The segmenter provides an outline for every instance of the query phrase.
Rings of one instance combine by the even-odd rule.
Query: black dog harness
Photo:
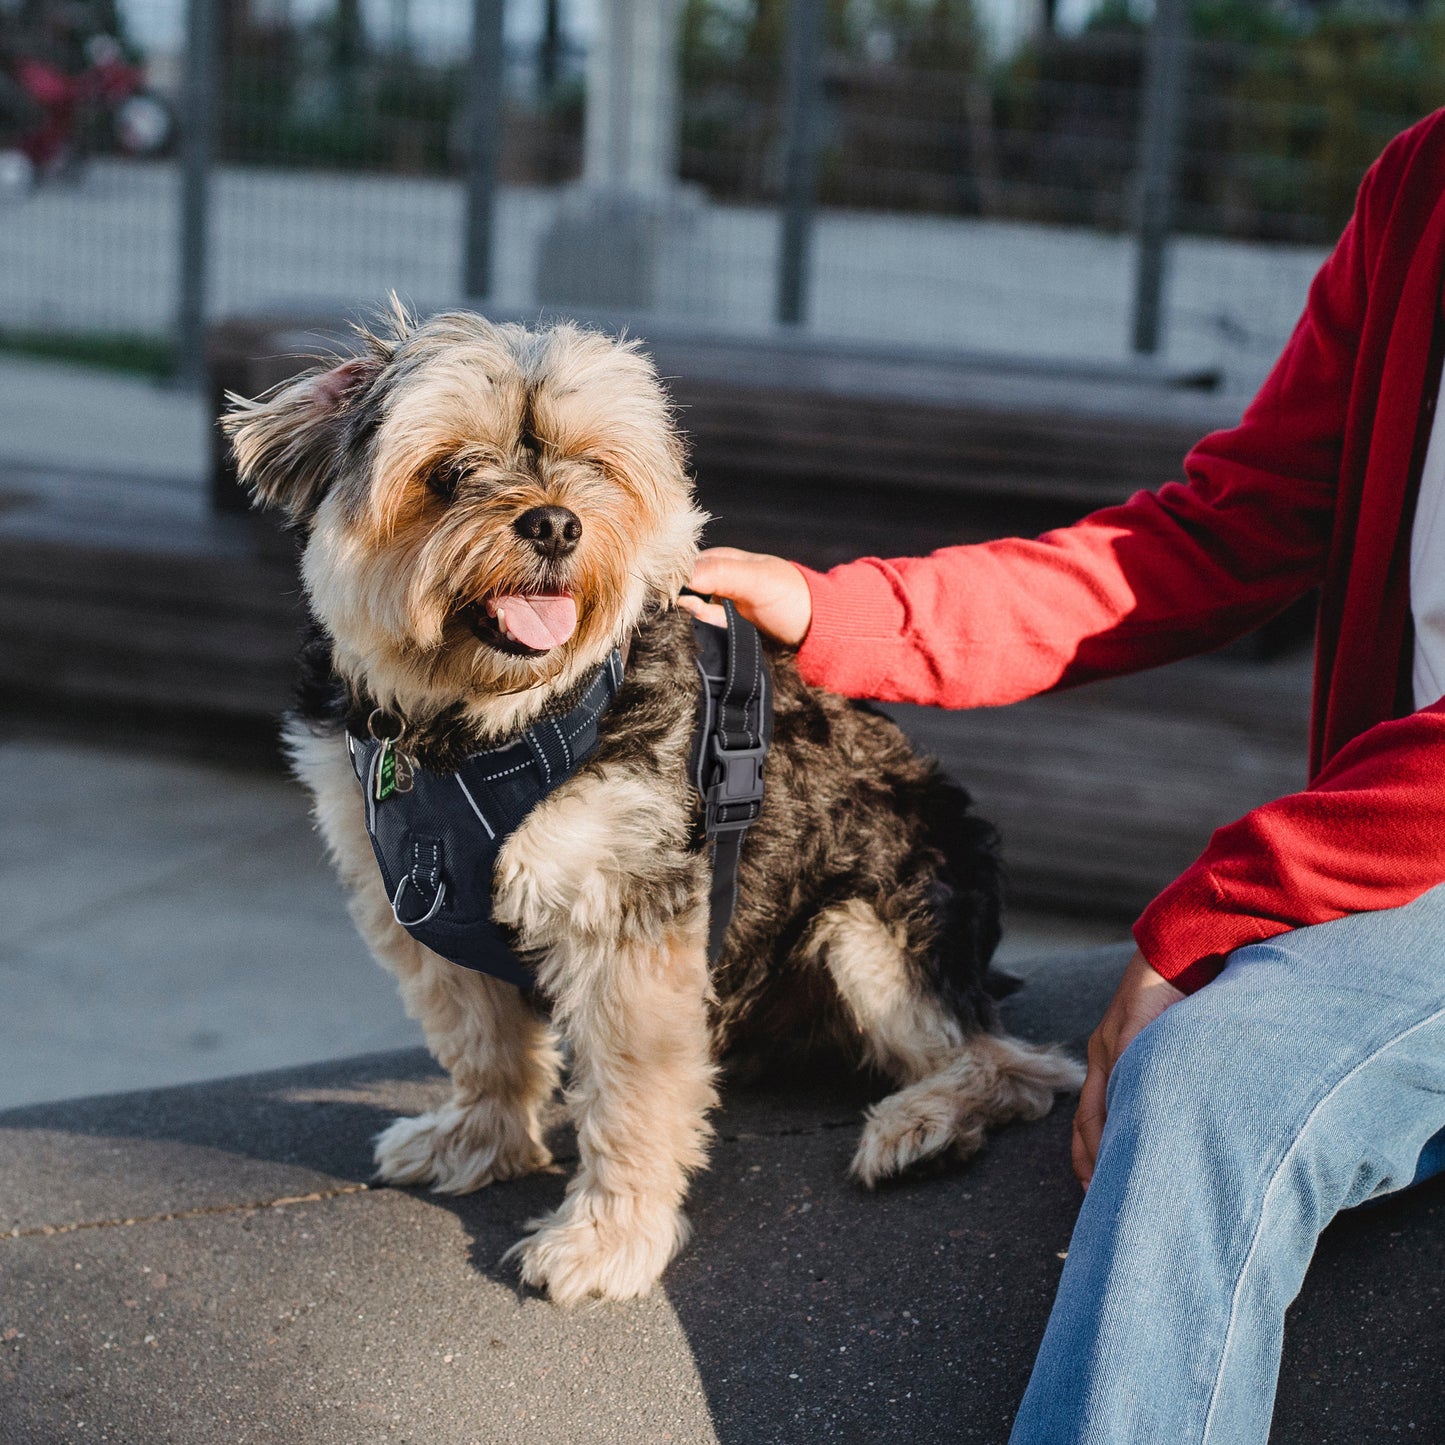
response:
[[[746,831],[759,815],[764,791],[764,765],[772,737],[772,682],[756,626],[739,616],[730,600],[722,599],[728,625],[722,629],[694,619],[693,628],[699,651],[697,662],[701,682],[690,769],[691,778],[703,802],[703,830],[712,865],[710,898],[709,961],[717,964],[737,900],[739,865]]]
[[[602,718],[624,681],[621,656],[614,650],[570,712],[535,722],[511,743],[470,756],[452,773],[437,773],[411,762],[390,737],[347,735],[353,765],[365,795],[367,829],[396,921],[421,943],[452,962],[530,990],[534,982],[531,969],[518,959],[492,916],[493,865],[503,845],[534,807],[579,770],[597,747]],[[717,962],[736,900],[738,867],[745,831],[760,816],[764,762],[771,735],[771,681],[756,629],[725,602],[729,625],[724,629],[694,621],[702,683],[690,772],[703,804],[702,830],[713,864],[709,942],[710,961]]]

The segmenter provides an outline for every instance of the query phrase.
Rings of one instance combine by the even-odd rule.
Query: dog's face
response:
[[[384,704],[414,710],[562,690],[604,658],[652,605],[672,602],[690,572],[701,524],[665,396],[650,363],[632,346],[567,325],[536,333],[456,312],[415,325],[398,313],[392,337],[367,336],[368,354],[302,378],[262,403],[237,400],[226,418],[242,476],[263,503],[281,506],[309,530],[302,569],[313,610],[335,642],[337,668]]]

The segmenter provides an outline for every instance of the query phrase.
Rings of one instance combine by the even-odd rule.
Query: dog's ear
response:
[[[230,408],[220,421],[232,444],[241,482],[252,490],[257,505],[280,507],[296,522],[313,514],[336,474],[356,403],[378,374],[382,362],[372,357],[359,357],[324,370],[313,371],[289,383],[274,394],[253,401],[228,393]]]

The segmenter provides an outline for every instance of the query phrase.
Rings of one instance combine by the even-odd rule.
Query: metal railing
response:
[[[364,308],[394,289],[421,306],[482,298],[510,308],[586,304],[589,284],[605,306],[746,333],[791,327],[830,337],[1090,360],[1157,350],[1167,363],[1222,366],[1233,387],[1253,385],[1285,336],[1370,157],[1445,92],[1445,28],[1424,15],[1355,15],[1326,3],[1246,39],[1212,30],[1183,0],[1156,0],[1152,33],[1115,3],[1079,34],[1038,33],[1006,55],[989,45],[981,6],[950,0],[908,7],[795,0],[784,6],[680,0],[676,185],[641,206],[586,209],[582,176],[586,49],[560,0],[504,8],[502,0],[315,0],[126,0],[112,19],[177,117],[177,140],[161,154],[139,158],[98,139],[84,165],[0,198],[0,335],[56,332],[172,338],[183,377],[196,378],[206,322],[240,310]],[[577,260],[586,245],[610,259],[606,285]],[[46,7],[0,2],[0,18]]]

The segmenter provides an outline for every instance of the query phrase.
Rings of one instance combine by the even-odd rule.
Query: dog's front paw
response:
[[[465,1108],[450,1103],[436,1112],[397,1120],[375,1138],[374,1153],[378,1178],[386,1183],[405,1186],[430,1184],[436,1192],[460,1194],[548,1167],[552,1156],[525,1120],[483,1101]]]
[[[602,1195],[579,1191],[549,1218],[531,1222],[534,1232],[507,1252],[505,1260],[520,1259],[522,1280],[535,1288],[546,1289],[557,1304],[572,1305],[590,1297],[618,1301],[647,1295],[666,1267],[687,1241],[690,1230],[685,1214],[669,1203],[654,1203],[632,1196]]]

